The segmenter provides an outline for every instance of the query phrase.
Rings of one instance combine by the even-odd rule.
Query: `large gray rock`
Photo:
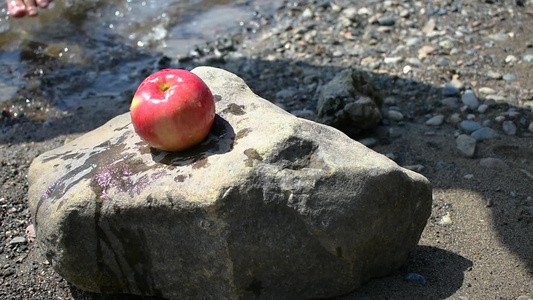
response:
[[[342,131],[351,137],[355,137],[365,130],[374,129],[378,125],[382,118],[380,110],[383,102],[383,96],[375,87],[373,79],[371,75],[363,71],[355,69],[346,69],[338,74],[328,83],[322,88],[317,105],[317,122],[332,126]]]
[[[171,299],[299,299],[332,297],[350,292],[369,279],[390,274],[406,262],[410,251],[416,246],[430,213],[432,200],[430,184],[423,176],[400,167],[386,157],[372,151],[333,128],[294,117],[254,94],[239,77],[222,70],[204,67],[193,70],[210,86],[217,101],[217,116],[212,132],[203,143],[186,152],[172,153],[151,149],[134,134],[129,114],[118,116],[101,127],[59,148],[41,155],[32,163],[29,173],[29,199],[39,245],[56,271],[70,282],[84,290],[106,293],[125,293],[162,296]]]

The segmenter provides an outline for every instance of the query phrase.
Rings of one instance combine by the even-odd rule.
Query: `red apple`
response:
[[[208,134],[213,124],[215,115],[215,104],[213,95],[207,85],[196,75],[186,70],[178,69],[164,69],[149,76],[140,84],[133,98],[130,109],[132,122],[136,132],[141,138],[151,146],[158,149],[169,151],[178,151],[187,149],[201,142]]]

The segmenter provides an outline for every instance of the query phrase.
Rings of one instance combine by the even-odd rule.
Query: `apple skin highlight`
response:
[[[207,85],[196,75],[186,70],[178,69],[164,69],[149,76],[140,84],[134,96],[130,107],[130,111],[133,125],[136,132],[144,141],[154,148],[167,151],[180,151],[185,150],[201,142],[208,134],[213,124],[215,115],[215,104],[213,95]]]

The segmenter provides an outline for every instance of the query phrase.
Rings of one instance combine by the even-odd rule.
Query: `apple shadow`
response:
[[[231,124],[219,115],[216,113],[213,125],[209,134],[200,144],[183,151],[172,152],[161,150],[154,148],[150,148],[150,152],[154,161],[163,164],[174,167],[183,166],[191,164],[195,167],[201,167],[206,158],[212,155],[217,155],[230,152],[233,148],[236,136],[235,132]]]

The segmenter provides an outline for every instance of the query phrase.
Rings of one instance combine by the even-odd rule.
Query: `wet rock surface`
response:
[[[40,41],[42,49],[50,48],[46,56],[33,44],[28,44],[21,65],[8,64],[9,57],[19,55],[18,51],[1,53],[0,60],[5,74],[15,74],[16,84],[0,87],[11,100],[2,103],[0,135],[1,173],[3,192],[0,198],[3,233],[0,237],[1,264],[4,268],[1,279],[0,296],[9,298],[52,299],[58,298],[97,299],[102,296],[84,293],[70,286],[55,273],[33,242],[9,244],[13,238],[24,236],[24,230],[32,222],[27,205],[27,169],[33,158],[101,125],[112,117],[127,111],[134,84],[156,69],[170,66],[191,69],[198,65],[212,65],[229,70],[245,80],[254,92],[290,112],[316,121],[318,100],[324,86],[345,69],[371,71],[375,86],[385,97],[381,111],[383,118],[376,129],[355,138],[404,166],[413,168],[427,177],[434,185],[434,203],[428,225],[407,264],[395,275],[371,281],[353,293],[339,299],[394,299],[501,298],[512,299],[533,297],[533,256],[529,241],[533,240],[533,205],[531,192],[533,135],[531,60],[533,53],[533,3],[529,1],[327,1],[284,1],[272,18],[258,10],[259,24],[236,34],[228,34],[205,44],[197,44],[197,52],[160,54],[128,47],[110,38],[101,43],[109,46],[101,54],[109,59],[99,59],[91,64],[65,67],[49,41]],[[105,82],[127,82],[132,86],[113,92],[92,88],[89,93],[83,93],[96,77]],[[457,148],[456,140],[461,134],[475,138],[475,149],[472,157],[466,157]],[[65,106],[61,99],[79,99],[105,104],[105,111],[97,105]],[[464,120],[477,122],[482,128],[470,133],[459,127]],[[486,167],[485,157],[501,160],[508,168]],[[468,105],[462,102],[465,91],[472,91],[479,103]],[[107,80],[111,74],[127,74],[127,80]],[[95,44],[89,31],[75,35]]]
[[[168,152],[151,149],[135,134],[128,112],[64,146],[42,154],[34,160],[29,171],[29,207],[33,217],[38,244],[55,270],[71,283],[90,292],[117,294],[122,293],[178,299],[190,298],[213,299],[329,298],[349,293],[367,280],[391,274],[407,261],[408,255],[417,244],[431,211],[432,198],[430,182],[419,174],[400,167],[387,158],[369,149],[330,127],[294,117],[269,102],[254,95],[240,78],[220,69],[205,67],[192,70],[205,81],[217,97],[217,118],[210,134],[201,144],[184,152]],[[25,237],[11,239],[10,245],[26,243]]]

